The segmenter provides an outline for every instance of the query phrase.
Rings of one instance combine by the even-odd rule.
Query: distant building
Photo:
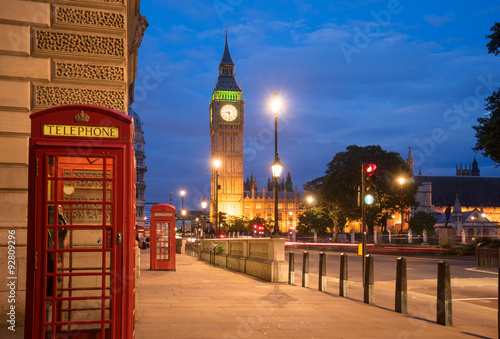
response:
[[[497,230],[500,219],[500,177],[479,177],[480,170],[475,158],[470,167],[457,167],[456,176],[424,176],[420,173],[412,178],[418,187],[416,197],[417,206],[412,209],[412,215],[417,212],[422,211],[430,213],[437,217],[436,227],[442,227],[446,224],[445,211],[448,206],[453,206],[452,218],[450,218],[448,226],[454,227],[460,236],[463,229],[466,236],[473,236],[498,234]],[[408,157],[411,158],[411,148]]]
[[[145,161],[146,157],[145,152],[145,145],[144,134],[142,128],[142,123],[138,113],[129,107],[129,114],[134,118],[135,137],[133,145],[136,159],[136,226],[145,226],[146,222],[145,203],[145,199],[146,181],[145,176],[147,169]]]
[[[477,162],[475,157],[474,160],[472,164],[468,167],[465,164],[465,168],[462,168],[462,164],[460,164],[460,169],[457,164],[456,167],[456,175],[459,176],[480,176],[480,170]]]
[[[468,211],[462,211],[460,201],[457,194],[450,218],[446,224],[446,214],[439,214],[436,221],[435,227],[439,229],[446,226],[453,227],[456,231],[456,235],[464,235],[467,240],[469,240],[473,237],[490,236],[499,234],[499,223],[494,221],[490,221],[487,216],[488,214],[482,209],[474,208]]]
[[[262,218],[269,221],[274,222],[275,205],[274,194],[274,183],[269,177],[267,183],[267,190],[264,185],[261,192],[257,190],[257,179],[252,176],[245,181],[245,190],[243,198],[243,216],[250,220],[256,218]],[[288,173],[286,181],[284,179],[280,182],[278,190],[278,224],[281,231],[286,231],[292,228],[296,228],[299,215],[305,212],[306,208],[305,197],[305,192],[298,192],[297,188],[293,189],[293,185],[290,174]]]

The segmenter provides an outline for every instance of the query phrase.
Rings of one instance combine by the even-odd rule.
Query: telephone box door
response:
[[[81,147],[86,144],[78,140],[67,140],[59,146],[55,138],[46,142],[40,138],[30,153],[31,160],[37,164],[30,168],[30,197],[28,241],[27,314],[25,336],[35,338],[133,338],[133,331],[128,331],[122,314],[132,314],[127,308],[134,306],[129,283],[129,254],[135,235],[127,230],[128,209],[126,202],[130,189],[126,183],[130,173],[126,165],[131,160],[126,147],[102,143],[94,143],[94,147]]]
[[[117,316],[120,308],[121,292],[122,243],[119,238],[123,236],[122,224],[123,220],[116,207],[121,205],[122,188],[120,184],[121,176],[118,164],[122,163],[121,151],[96,152],[78,155],[52,148],[42,149],[36,153],[39,160],[39,178],[37,188],[39,196],[40,226],[43,231],[36,239],[37,265],[38,280],[42,283],[34,287],[38,289],[36,303],[41,306],[43,313],[39,315],[43,319],[41,331],[44,337],[51,338],[58,335],[66,334],[84,338],[115,338],[119,329]]]
[[[151,221],[150,225],[151,241],[150,246],[151,250],[150,255],[150,268],[153,270],[175,270],[176,239],[175,236],[175,207],[169,204],[162,203],[151,206]]]

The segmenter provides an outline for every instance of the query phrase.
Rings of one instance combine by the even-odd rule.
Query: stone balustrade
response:
[[[274,238],[233,238],[229,239],[203,239],[201,242],[201,260],[210,262],[210,249],[214,244],[218,245],[215,249],[215,265],[224,267],[272,282],[287,282],[288,264],[285,260],[285,243],[286,239]]]

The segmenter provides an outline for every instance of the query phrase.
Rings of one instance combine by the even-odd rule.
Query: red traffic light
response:
[[[365,166],[365,172],[370,174],[374,172],[375,171],[377,167],[376,164],[369,164]]]

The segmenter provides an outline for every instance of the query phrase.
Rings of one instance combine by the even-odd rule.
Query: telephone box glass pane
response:
[[[48,204],[47,207],[47,225],[55,225],[55,205],[53,204]]]
[[[54,177],[55,175],[55,156],[49,156],[48,159],[48,177]]]
[[[170,247],[169,236],[169,231],[170,227],[169,223],[161,222],[156,223],[157,241],[157,249],[156,259],[162,261],[169,260],[169,251]]]
[[[54,191],[55,186],[54,184],[54,180],[48,180],[47,185],[47,201],[53,201],[55,196]]]
[[[71,180],[58,181],[60,193],[59,199],[66,201],[84,201],[101,202],[104,200],[103,189],[103,181],[97,180],[79,180],[77,181]]]
[[[65,221],[70,225],[103,225],[103,204],[73,204],[71,205],[62,205],[63,213]]]

